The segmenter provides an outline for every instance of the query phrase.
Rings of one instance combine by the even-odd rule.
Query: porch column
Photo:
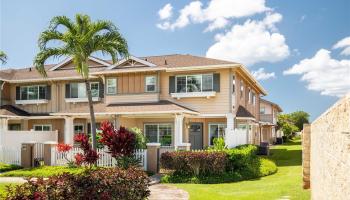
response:
[[[234,115],[231,113],[227,113],[226,116],[226,124],[225,137],[224,137],[226,145],[230,148],[235,147],[236,145],[236,140],[237,140],[234,133]]]
[[[74,138],[74,118],[72,117],[65,117],[64,134],[64,142],[65,144],[69,144],[73,145],[74,143],[73,136]]]
[[[174,146],[176,150],[178,146],[183,143],[183,125],[184,115],[180,114],[181,115],[175,115],[175,120],[174,124],[175,124],[174,130],[175,128],[174,135]]]
[[[0,145],[2,145],[2,137],[3,139],[2,135],[4,132],[8,130],[8,119],[6,118],[0,118]]]
[[[234,130],[234,117],[233,113],[229,113],[227,114],[226,115],[227,122],[226,124],[228,133],[229,132],[233,132]]]

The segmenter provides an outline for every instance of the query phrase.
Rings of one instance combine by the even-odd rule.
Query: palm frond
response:
[[[49,30],[56,30],[58,26],[62,25],[63,26],[67,28],[69,32],[74,33],[72,34],[76,33],[76,29],[74,24],[68,17],[64,16],[56,16],[55,18],[54,16],[50,22]]]
[[[0,60],[2,64],[6,64],[7,60],[8,59],[6,54],[2,51],[0,51]]]
[[[65,48],[47,48],[44,50],[39,52],[36,56],[34,60],[34,65],[36,69],[42,76],[47,77],[47,74],[45,68],[45,62],[48,58],[52,57],[54,58],[58,58],[62,56],[69,56],[70,52]]]
[[[59,40],[64,41],[64,34],[61,33],[56,30],[47,30],[43,32],[42,32],[39,37],[38,44],[40,49],[45,49],[48,42],[55,40]]]

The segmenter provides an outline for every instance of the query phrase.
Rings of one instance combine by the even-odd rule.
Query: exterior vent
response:
[[[167,60],[165,58],[164,63],[166,66],[167,64]]]

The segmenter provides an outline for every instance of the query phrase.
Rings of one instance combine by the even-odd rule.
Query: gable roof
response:
[[[278,112],[283,112],[282,108],[277,104],[273,102],[269,101],[265,99],[262,99],[261,97],[260,101],[263,102],[264,102],[273,106],[277,108]]]
[[[236,113],[236,117],[252,118],[255,118],[246,108],[240,105],[239,105],[238,109]]]
[[[73,57],[72,59],[72,57],[70,57],[66,59],[50,68],[49,71],[54,71],[62,67],[71,62],[72,62]],[[88,56],[89,60],[93,61],[102,65],[102,66],[109,67],[111,64],[108,62],[101,59],[96,58],[92,56]]]

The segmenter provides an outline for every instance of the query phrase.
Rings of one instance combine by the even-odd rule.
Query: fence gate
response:
[[[34,158],[33,156],[34,162],[34,166],[40,166],[40,163],[44,161],[44,144],[42,143],[35,143],[34,146],[34,153],[33,151]]]

